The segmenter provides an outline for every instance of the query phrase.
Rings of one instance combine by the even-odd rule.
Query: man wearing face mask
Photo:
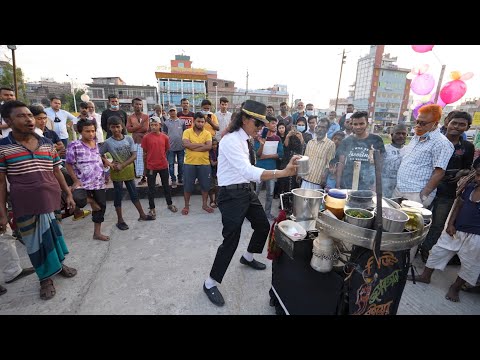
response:
[[[211,112],[211,104],[210,100],[206,99],[204,99],[201,104],[201,112],[203,113],[205,120],[204,130],[206,130],[211,133],[212,137],[215,137],[216,131],[219,131],[219,123],[217,118],[216,115]]]
[[[441,134],[438,125],[442,112],[442,108],[438,105],[433,104],[424,106],[419,109],[419,114],[416,120],[415,135],[404,149],[404,155],[397,174],[397,184],[392,197],[403,197],[410,200],[422,203],[427,208],[432,202],[435,196],[437,187],[444,175],[450,159],[454,151],[454,146],[445,136]]]
[[[308,142],[304,155],[309,157],[309,174],[304,177],[301,186],[304,189],[320,189],[326,178],[329,163],[335,156],[335,145],[333,141],[327,138],[326,134],[330,125],[328,118],[321,118],[316,126],[314,130],[316,136],[314,140]]]
[[[107,139],[112,136],[112,134],[107,124],[108,118],[112,116],[116,116],[120,117],[123,123],[122,132],[123,135],[127,135],[126,127],[127,121],[127,113],[123,110],[120,109],[119,101],[117,95],[111,93],[108,97],[110,108],[103,111],[101,117],[101,125],[102,129],[106,131],[106,137]]]

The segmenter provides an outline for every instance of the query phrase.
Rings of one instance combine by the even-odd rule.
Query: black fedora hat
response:
[[[267,124],[270,122],[266,119],[266,105],[262,103],[252,100],[246,100],[242,108],[242,111],[248,115]]]

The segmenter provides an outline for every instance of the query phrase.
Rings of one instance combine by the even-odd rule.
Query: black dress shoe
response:
[[[246,265],[247,265],[257,270],[262,270],[266,269],[266,265],[254,259],[250,262],[248,261],[242,256],[240,259],[240,263]]]
[[[205,283],[203,285],[203,289],[210,301],[214,304],[218,306],[223,306],[225,302],[222,295],[216,286],[213,287],[209,289],[206,288]]]

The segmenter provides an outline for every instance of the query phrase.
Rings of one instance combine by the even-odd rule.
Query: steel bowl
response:
[[[350,208],[345,210],[345,215],[344,220],[348,223],[364,228],[366,228],[370,229],[372,226],[374,218],[374,216],[373,212],[360,208]],[[357,211],[368,216],[368,218],[358,218],[350,215],[348,214],[352,211]]]
[[[395,233],[400,233],[404,231],[405,225],[409,219],[408,215],[404,212],[400,210],[391,208],[382,208],[382,226],[384,231]]]

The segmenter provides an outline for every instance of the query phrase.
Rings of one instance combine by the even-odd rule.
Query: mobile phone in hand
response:
[[[264,127],[262,131],[261,136],[264,140],[265,139],[267,138],[268,130],[270,130],[266,127]]]

